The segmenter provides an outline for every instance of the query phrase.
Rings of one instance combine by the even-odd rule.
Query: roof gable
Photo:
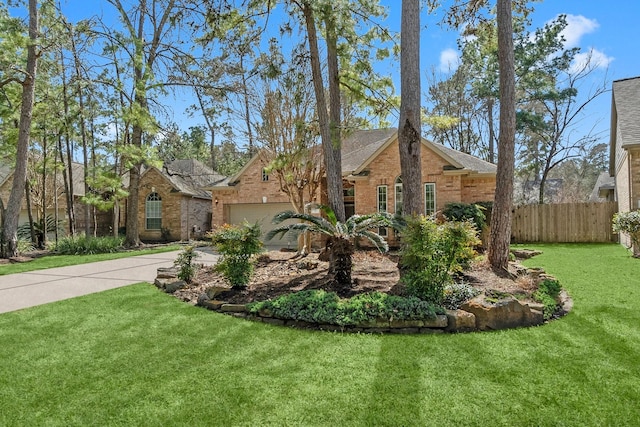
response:
[[[154,168],[150,168],[156,170],[179,192],[183,194],[195,197],[209,199],[211,198],[211,193],[205,189],[217,182],[222,181],[225,177],[212,170],[212,169],[195,159],[187,159],[183,160],[175,160],[164,164],[161,170]]]
[[[342,171],[343,175],[358,175],[364,172],[374,159],[392,144],[398,141],[397,129],[392,128],[383,130],[367,131],[357,131],[343,141],[343,158]],[[486,174],[496,174],[496,165],[473,156],[430,141],[422,137],[423,146],[429,148],[448,163],[455,169],[469,173]]]

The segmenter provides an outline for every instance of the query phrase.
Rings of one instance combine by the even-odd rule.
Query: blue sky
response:
[[[609,89],[612,81],[640,75],[640,24],[637,20],[640,16],[640,2],[633,1],[620,3],[595,0],[548,0],[534,3],[533,27],[539,27],[561,14],[567,14],[569,24],[565,34],[569,47],[580,47],[583,53],[592,52],[593,58],[599,61],[601,67],[591,78],[598,80],[607,79]],[[424,71],[422,84],[424,93],[426,86],[426,73],[433,69],[438,70],[445,74],[457,62],[457,32],[437,26],[442,12],[428,14],[425,10],[422,14],[421,55],[421,66]],[[598,131],[602,133],[603,141],[608,139],[611,95],[608,93],[601,96],[589,106],[582,124],[586,127],[596,126]],[[112,6],[103,1],[79,0],[63,0],[63,9],[73,21],[106,11],[112,10]],[[388,26],[393,31],[399,31],[401,4],[400,0],[381,0],[389,9]],[[186,127],[196,124],[200,124],[201,120],[185,117],[181,111],[174,111],[176,121]],[[178,94],[169,102],[173,105],[189,105],[189,94]],[[394,76],[394,81],[399,82],[397,63],[385,66],[387,71]],[[396,90],[400,91],[398,82]]]
[[[640,1],[620,2],[589,0],[547,0],[537,3],[533,3],[534,11],[532,15],[533,28],[540,27],[560,14],[567,14],[568,26],[564,35],[567,41],[567,47],[581,47],[581,56],[591,52],[593,60],[598,61],[599,67],[591,77],[593,82],[607,78],[609,90],[612,81],[631,77],[640,76],[640,24],[637,20],[640,16]],[[452,30],[445,30],[435,24],[439,18],[422,13],[422,21],[427,27],[422,29],[421,48],[421,65],[423,70],[434,68],[446,73],[450,65],[455,65],[457,58],[457,33]],[[602,142],[607,142],[609,137],[611,94],[607,92],[588,105],[584,118],[580,124],[587,130],[594,126],[596,131],[601,133]],[[393,5],[390,11],[390,17],[399,27],[400,15],[400,1],[388,0],[387,4]],[[583,92],[589,91],[589,86],[585,85]],[[423,91],[426,82],[423,78]]]

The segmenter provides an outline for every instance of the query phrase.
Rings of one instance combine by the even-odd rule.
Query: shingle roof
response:
[[[617,129],[611,130],[617,132],[622,142],[622,147],[636,144],[640,144],[640,77],[628,78],[630,79],[618,80],[613,82],[613,101],[618,124]]]
[[[175,189],[184,194],[200,198],[211,199],[211,192],[204,189],[226,178],[197,160],[192,159],[186,160],[175,160],[167,163],[163,166],[161,171],[164,176],[171,182]]]
[[[341,151],[342,157],[342,168],[343,174],[348,174],[356,170],[368,159],[383,145],[392,137],[396,135],[397,131],[394,127],[388,129],[366,130],[355,131],[342,141],[342,147]]]
[[[369,162],[374,154],[384,146],[397,138],[397,130],[394,128],[384,129],[356,131],[343,140],[342,145],[342,165],[343,175],[347,175],[359,170]],[[423,139],[423,144],[432,149],[448,161],[451,162],[454,167],[476,173],[483,174],[496,174],[496,165],[485,161],[476,157],[430,141]]]

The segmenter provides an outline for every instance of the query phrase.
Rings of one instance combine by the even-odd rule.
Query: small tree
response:
[[[366,215],[354,215],[344,222],[339,222],[329,206],[321,206],[322,211],[326,214],[327,219],[309,214],[297,213],[291,211],[281,212],[274,217],[273,222],[279,224],[288,219],[295,219],[306,221],[277,227],[268,232],[265,238],[269,240],[278,235],[282,236],[288,232],[305,232],[318,233],[327,237],[326,248],[329,253],[329,274],[345,292],[352,287],[352,256],[355,250],[354,240],[361,237],[370,241],[382,252],[388,251],[388,245],[384,238],[372,230],[392,225],[392,215],[383,212]]]
[[[452,275],[468,267],[475,254],[474,246],[478,245],[477,230],[471,221],[437,223],[433,219],[423,216],[408,217],[406,226],[401,231],[402,238],[404,243],[400,258],[401,280],[405,286],[408,294],[438,305],[443,302],[445,286],[453,281]]]
[[[240,226],[230,225],[226,224],[213,231],[210,235],[212,242],[215,247],[221,254],[222,258],[215,267],[230,283],[233,288],[245,288],[249,283],[253,270],[253,266],[251,262],[251,257],[256,254],[261,252],[263,246],[260,240],[261,231],[258,223],[252,224],[246,222]]]
[[[632,244],[633,256],[636,258],[640,258],[640,210],[633,211],[616,213],[613,217],[612,226],[614,232],[621,232],[629,234]]]

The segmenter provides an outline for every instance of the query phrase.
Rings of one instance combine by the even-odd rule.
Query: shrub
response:
[[[640,210],[634,210],[636,211],[624,212],[619,212],[614,214],[612,224],[613,231],[617,233],[621,232],[626,233],[630,236],[633,245],[634,257],[640,257]]]
[[[186,246],[184,250],[179,253],[178,258],[174,262],[175,266],[179,267],[178,278],[186,282],[186,283],[190,283],[195,275],[197,266],[193,261],[200,256],[195,250],[193,246]]]
[[[446,222],[439,224],[432,220],[423,216],[408,218],[405,229],[401,233],[404,245],[401,251],[400,262],[402,276],[401,280],[405,285],[408,295],[414,296],[437,305],[442,303],[444,296],[444,289],[446,285],[452,282],[452,275],[463,270],[468,267],[475,254],[474,246],[478,244],[475,226],[469,222]]]
[[[482,231],[486,224],[485,208],[479,204],[470,204],[459,202],[448,203],[443,210],[443,215],[450,221],[472,221],[478,231]]]
[[[454,283],[446,285],[444,289],[443,306],[453,310],[457,309],[465,302],[477,296],[480,292],[472,286],[466,283],[460,282],[462,283]]]
[[[59,254],[72,255],[84,255],[104,253],[110,253],[117,252],[123,248],[125,238],[121,237],[106,236],[102,237],[88,237],[83,234],[82,235],[65,237],[59,240],[55,248],[55,252]]]
[[[334,324],[342,326],[355,325],[375,320],[379,318],[406,320],[426,319],[435,317],[436,313],[442,314],[442,310],[437,310],[432,304],[414,297],[407,298],[376,292],[357,295],[349,299],[342,300],[333,292],[328,292],[321,290],[306,290],[281,296],[273,300],[254,303],[248,305],[249,312],[256,313],[264,309],[269,310],[277,318],[298,320],[322,324]]]
[[[546,279],[540,283],[539,282],[538,289],[533,293],[533,298],[544,305],[543,314],[545,320],[551,319],[557,308],[557,299],[561,289],[561,284],[556,280]]]
[[[251,262],[251,257],[256,254],[262,251],[263,243],[259,240],[261,233],[259,223],[251,224],[246,222],[239,226],[225,224],[215,230],[209,235],[216,250],[223,256],[215,267],[216,271],[220,272],[231,285],[233,288],[242,288],[246,287],[250,280],[253,270],[253,266]]]

